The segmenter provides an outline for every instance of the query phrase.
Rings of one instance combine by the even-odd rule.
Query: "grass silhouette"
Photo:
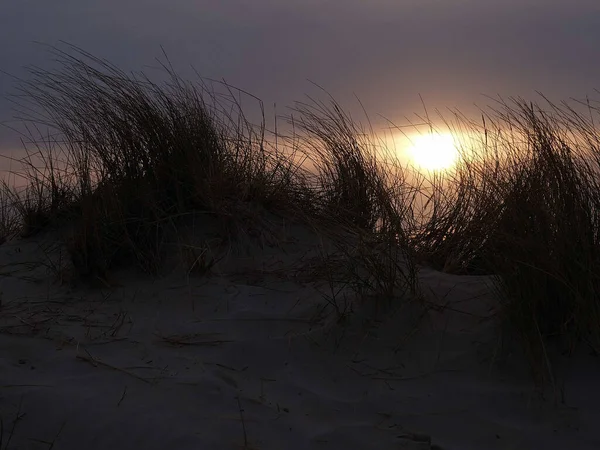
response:
[[[180,78],[168,63],[162,65],[169,81],[159,85],[144,75],[128,74],[76,47],[51,50],[60,67],[54,71],[31,67],[29,79],[18,81],[19,104],[35,147],[23,161],[25,188],[19,190],[5,181],[0,192],[0,235],[4,241],[17,233],[27,237],[53,227],[59,228],[78,278],[106,280],[114,269],[135,265],[148,272],[159,275],[168,239],[190,220],[218,222],[224,240],[250,234],[247,222],[254,216],[260,229],[261,211],[312,226],[335,241],[341,257],[329,259],[323,270],[336,273],[334,283],[349,284],[368,301],[391,301],[418,293],[417,272],[420,264],[457,274],[488,274],[494,280],[506,325],[519,334],[540,383],[552,376],[546,346],[557,340],[572,350],[580,343],[600,352],[600,168],[599,135],[594,119],[599,109],[592,103],[577,105],[528,102],[520,98],[496,102],[479,124],[457,114],[451,125],[461,143],[459,163],[446,173],[422,173],[400,163],[391,151],[353,120],[333,98],[296,103],[287,119],[295,133],[289,138],[268,139],[265,121],[255,126],[245,116],[238,96],[249,94],[220,83],[221,95],[205,82],[191,83]],[[465,131],[476,132],[479,140],[464,139]]]

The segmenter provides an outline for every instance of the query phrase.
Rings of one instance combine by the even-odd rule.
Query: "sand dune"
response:
[[[115,273],[112,288],[98,289],[60,285],[45,267],[44,243],[51,242],[51,236],[15,240],[0,247],[2,305],[0,312],[0,411],[3,424],[2,449],[232,449],[237,448],[260,449],[600,449],[598,363],[584,355],[567,360],[563,370],[565,404],[535,390],[523,359],[510,343],[499,349],[493,299],[485,277],[454,276],[423,268],[420,274],[424,296],[430,307],[413,301],[379,313],[363,310],[358,303],[343,325],[324,309],[323,285],[294,275],[308,255],[318,253],[309,241],[294,244],[284,252],[269,248],[251,259],[234,254],[211,275],[189,278],[177,270],[156,280],[130,271]]]

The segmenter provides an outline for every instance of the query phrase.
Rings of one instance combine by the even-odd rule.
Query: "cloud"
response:
[[[0,20],[0,40],[5,44],[0,49],[1,69],[20,76],[25,74],[21,67],[27,64],[52,65],[45,53],[31,41],[55,44],[62,40],[75,44],[128,70],[138,70],[153,62],[163,45],[175,67],[192,77],[191,64],[204,76],[224,79],[263,98],[268,103],[288,104],[312,89],[307,79],[318,82],[343,101],[355,92],[372,112],[396,118],[420,108],[419,93],[435,105],[466,107],[481,99],[480,94],[532,94],[536,88],[552,96],[580,95],[593,89],[600,78],[600,62],[595,56],[595,48],[600,39],[600,2],[588,0],[566,2],[557,0],[454,1],[446,0],[372,0],[368,2],[356,0],[224,0],[219,2],[184,0],[129,0],[100,2],[21,0],[17,2],[5,2]],[[10,117],[10,103],[0,100],[0,121]],[[3,75],[0,80],[4,96],[11,91],[10,79]],[[0,146],[9,139],[6,131],[0,130]]]

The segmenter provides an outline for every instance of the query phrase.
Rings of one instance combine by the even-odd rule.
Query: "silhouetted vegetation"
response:
[[[202,81],[195,84],[182,80],[167,63],[163,66],[169,81],[157,84],[144,75],[131,75],[76,48],[53,51],[59,70],[31,69],[29,78],[18,85],[23,104],[32,106],[26,119],[33,125],[49,127],[53,133],[36,145],[44,167],[38,168],[32,153],[23,161],[27,186],[22,192],[5,183],[1,191],[0,226],[4,239],[18,232],[28,236],[55,226],[60,229],[79,277],[104,279],[115,268],[134,264],[151,273],[159,273],[167,236],[190,216],[219,221],[221,231],[231,237],[242,230],[250,207],[309,223],[335,240],[342,256],[333,263],[343,266],[337,281],[352,285],[357,292],[388,301],[418,293],[417,272],[419,263],[456,274],[487,274],[494,280],[502,306],[499,312],[519,335],[540,377],[550,374],[546,346],[555,339],[573,348],[582,343],[600,352],[600,158],[598,132],[594,120],[599,109],[593,104],[556,105],[544,99],[541,105],[518,99],[498,103],[485,112],[481,125],[457,115],[450,126],[462,144],[460,161],[445,173],[422,173],[400,164],[394,153],[348,116],[334,100],[297,103],[287,120],[294,125],[295,136],[269,139],[265,124],[253,125],[245,117],[237,96],[246,94],[222,83],[223,96]]]

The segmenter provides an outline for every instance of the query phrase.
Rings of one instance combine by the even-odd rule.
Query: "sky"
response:
[[[5,97],[15,92],[11,76],[28,77],[24,67],[30,64],[52,69],[52,59],[42,44],[58,45],[62,40],[106,59],[127,71],[151,70],[163,47],[176,70],[186,78],[195,78],[191,66],[204,77],[222,79],[263,99],[268,112],[284,113],[292,103],[316,92],[310,80],[324,87],[350,112],[359,111],[358,97],[371,117],[380,115],[400,125],[407,122],[404,117],[423,112],[420,95],[430,110],[457,108],[469,115],[477,113],[477,107],[491,103],[486,96],[522,96],[535,99],[537,90],[556,100],[593,95],[600,86],[600,0],[199,0],[55,0],[0,0],[0,122],[12,125],[13,107]],[[18,135],[0,126],[0,152],[18,146]]]

